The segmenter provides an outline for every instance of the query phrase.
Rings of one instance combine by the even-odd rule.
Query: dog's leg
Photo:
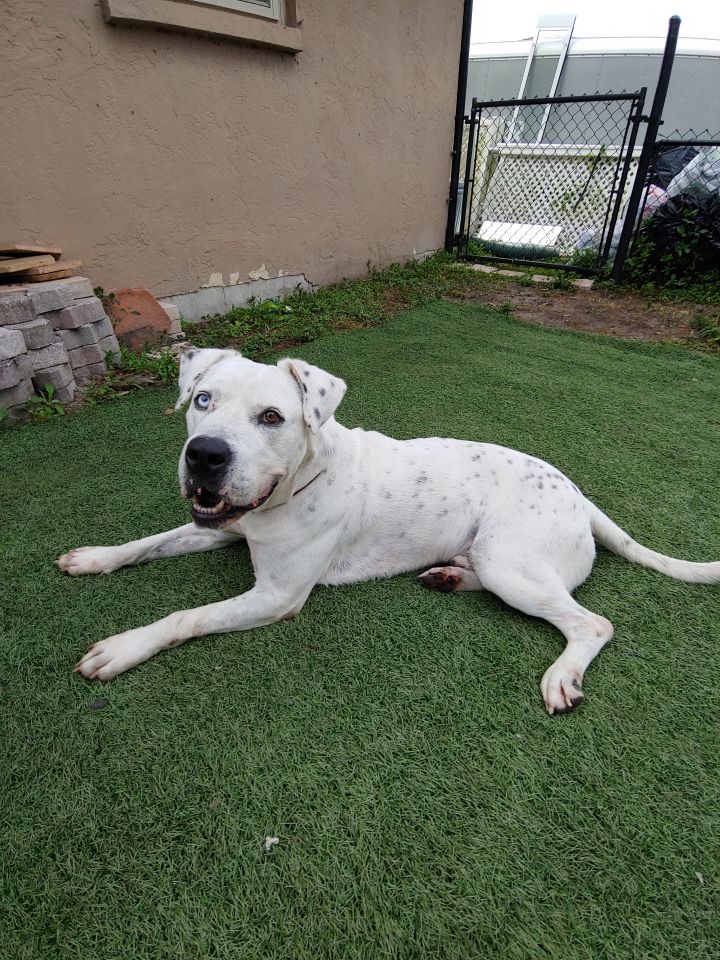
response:
[[[152,624],[111,637],[94,645],[76,666],[75,670],[90,679],[109,680],[163,650],[177,646],[191,638],[209,634],[248,630],[293,617],[301,610],[312,589],[326,570],[336,540],[342,531],[329,530],[309,543],[299,539],[288,539],[282,543],[253,544],[252,555],[256,576],[255,587],[243,594],[231,599],[188,610],[176,612]]]
[[[308,585],[299,592],[268,584],[255,587],[246,593],[231,599],[188,610],[176,612],[152,624],[111,637],[94,645],[76,665],[75,670],[90,679],[110,680],[130,668],[148,659],[160,651],[179,645],[192,637],[223,632],[248,630],[292,617],[301,609],[313,584]]]
[[[71,575],[110,573],[121,567],[141,564],[152,560],[218,549],[242,538],[238,534],[202,528],[191,523],[167,532],[119,545],[108,547],[104,546],[82,547],[72,550],[58,558],[55,563],[60,570]]]
[[[553,571],[522,564],[519,569],[509,566],[498,566],[486,558],[480,570],[483,586],[517,609],[527,614],[547,620],[563,633],[567,641],[565,650],[546,672],[541,680],[541,692],[549,714],[565,713],[580,705],[584,697],[582,686],[585,671],[600,651],[612,639],[613,627],[609,620],[590,611],[578,604]]]

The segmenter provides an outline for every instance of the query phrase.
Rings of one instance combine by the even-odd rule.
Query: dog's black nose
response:
[[[198,486],[211,481],[218,482],[222,477],[232,458],[232,452],[230,446],[222,439],[209,436],[199,436],[193,438],[188,444],[185,454],[186,465],[191,478]]]

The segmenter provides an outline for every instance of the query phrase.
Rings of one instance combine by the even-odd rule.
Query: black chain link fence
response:
[[[638,125],[644,102],[644,90],[634,94],[479,102],[475,101],[467,122],[462,164],[465,179],[459,186],[455,232],[460,255],[468,259],[512,262],[597,273],[611,255],[621,209],[631,182],[639,151],[635,147]]]

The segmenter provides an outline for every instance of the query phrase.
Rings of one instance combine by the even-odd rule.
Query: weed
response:
[[[46,421],[53,417],[65,415],[65,411],[60,402],[55,397],[55,388],[51,383],[46,386],[39,389],[38,394],[27,401],[26,407],[31,421],[37,423],[41,423]]]
[[[227,313],[206,318],[202,324],[185,324],[183,328],[189,343],[202,347],[235,347],[252,359],[267,359],[276,350],[310,341],[330,332],[379,325],[389,315],[402,309],[419,306],[440,298],[485,285],[487,281],[484,275],[468,271],[447,254],[438,254],[421,262],[411,262],[405,265],[395,264],[381,270],[370,267],[368,278],[352,281],[344,281],[311,293],[299,287],[284,300],[250,301],[246,306],[234,308]]]
[[[709,348],[714,351],[720,351],[720,323],[717,318],[701,315],[692,320],[691,322],[698,335]]]
[[[490,250],[480,241],[474,237],[470,237],[467,242],[466,254],[477,256],[491,257],[493,256]]]
[[[96,297],[100,299],[106,311],[108,305],[114,303],[118,302],[116,295],[113,291],[106,293],[101,286],[96,286],[93,291]]]
[[[93,406],[98,404],[110,402],[115,400],[120,396],[127,392],[118,390],[113,374],[109,374],[104,381],[89,383],[83,391],[83,398],[86,404]]]
[[[120,365],[124,370],[136,373],[147,373],[156,376],[164,385],[177,379],[178,369],[178,359],[168,347],[155,350],[144,350],[142,354],[138,355],[121,345],[121,360]]]
[[[599,251],[595,248],[587,247],[586,248],[575,250],[566,261],[573,266],[584,268],[595,268],[598,264]]]
[[[568,291],[574,289],[573,282],[577,278],[576,274],[569,272],[557,272],[550,286],[555,290],[561,290]]]

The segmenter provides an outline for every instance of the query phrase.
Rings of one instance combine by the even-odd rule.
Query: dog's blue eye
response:
[[[197,394],[195,398],[195,405],[198,409],[202,410],[206,410],[209,406],[211,398],[209,394],[204,392],[202,392]]]

